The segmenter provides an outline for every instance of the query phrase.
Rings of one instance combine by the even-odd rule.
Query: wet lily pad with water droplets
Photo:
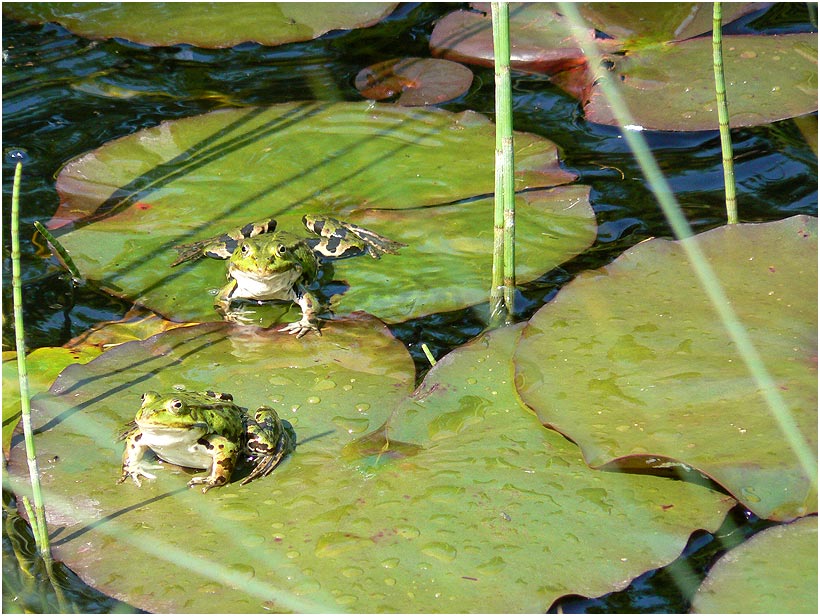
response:
[[[668,563],[679,555],[692,530],[715,527],[735,501],[708,487],[657,477],[595,471],[586,466],[577,447],[555,431],[547,430],[519,401],[514,390],[511,357],[522,327],[500,329],[456,350],[438,362],[414,394],[399,406],[385,427],[346,448],[346,452],[371,478],[359,496],[374,504],[374,514],[388,529],[414,527],[410,536],[392,532],[346,556],[350,564],[396,558],[401,564],[388,574],[396,582],[389,599],[375,606],[379,611],[460,612],[543,612],[564,593],[594,596],[625,588],[635,576]],[[358,603],[352,606],[368,612],[374,605]],[[414,599],[402,599],[412,591]]]
[[[372,65],[360,71],[355,80],[356,87],[366,99],[381,100],[399,96],[395,103],[406,106],[433,105],[454,99],[468,91],[473,79],[472,71],[463,65],[446,60],[426,58],[405,58],[396,60],[390,60]]]
[[[818,540],[817,517],[806,517],[787,525],[777,526],[761,531],[720,558],[713,566],[692,600],[692,613],[758,613],[765,614],[818,613],[818,562],[817,558]]]
[[[276,217],[279,229],[306,234],[300,220],[305,213],[323,213],[354,222],[409,246],[378,261],[363,256],[334,263],[331,290],[341,295],[333,307],[337,315],[361,309],[391,322],[487,301],[492,245],[492,199],[480,198],[493,192],[494,124],[479,114],[368,103],[311,104],[293,103],[264,108],[221,111],[163,124],[114,141],[67,164],[56,180],[63,205],[49,224],[54,228],[81,217],[78,227],[58,237],[85,276],[111,292],[137,302],[176,321],[216,320],[212,296],[225,282],[225,262],[207,259],[171,269],[175,245],[220,234],[252,221]],[[569,186],[530,192],[518,197],[521,231],[517,258],[519,281],[531,280],[586,249],[595,238],[594,215],[588,201],[589,187]],[[556,145],[539,136],[516,133],[517,189],[553,186],[571,181],[575,177],[559,167]]]
[[[787,520],[816,511],[818,489],[802,466],[699,285],[679,243],[660,239],[639,244],[604,268],[580,275],[532,317],[515,355],[519,394],[544,422],[577,442],[590,466],[601,467],[612,462],[641,467],[687,465],[709,475],[760,517]],[[798,216],[780,222],[726,226],[696,236],[698,241],[784,399],[798,434],[814,452],[817,446],[817,218]]]
[[[731,127],[754,126],[817,111],[817,33],[773,36],[727,36],[723,38],[724,66]],[[614,65],[611,69],[618,77],[619,90],[637,124],[647,129],[660,130],[717,130],[718,123],[714,86],[711,40],[703,38],[644,49],[622,57],[612,56]],[[589,102],[585,107],[586,116],[592,122],[617,125],[612,109],[598,86],[593,86]]]
[[[56,22],[77,34],[91,38],[110,38],[117,37],[152,46],[173,45],[184,43],[205,47],[228,47],[252,40],[266,45],[278,45],[290,42],[310,40],[332,30],[364,27],[377,23],[393,11],[396,3],[353,3],[231,2],[175,2],[83,3],[44,2],[40,3],[8,3],[3,6],[3,15],[33,23]]]
[[[338,460],[344,444],[385,422],[393,405],[411,391],[415,370],[409,354],[378,320],[361,315],[328,325],[326,336],[300,339],[268,330],[213,324],[174,329],[141,342],[129,342],[112,349],[86,365],[70,367],[59,376],[50,393],[34,399],[33,419],[55,555],[91,584],[109,594],[153,612],[259,612],[267,609],[328,612],[337,604],[327,588],[319,589],[298,555],[303,552],[331,554],[351,538],[327,536],[310,544],[297,528],[323,516],[334,529],[334,502],[341,493],[355,500],[349,511],[355,512],[357,487],[367,479]],[[138,488],[130,482],[117,486],[123,445],[114,438],[124,423],[134,418],[143,391],[152,390],[167,392],[181,386],[193,391],[212,390],[232,393],[237,403],[253,409],[266,403],[294,426],[298,447],[270,476],[240,487],[238,480],[205,494],[185,487],[189,474],[169,464],[157,471],[157,479]],[[24,447],[18,439],[13,445],[10,472],[16,482],[27,476]],[[324,567],[338,571],[338,560],[328,559]]]

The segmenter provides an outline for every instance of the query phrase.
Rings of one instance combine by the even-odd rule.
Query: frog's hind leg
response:
[[[305,215],[302,222],[308,230],[319,236],[319,240],[309,241],[311,248],[326,257],[333,258],[344,258],[368,253],[373,259],[379,259],[382,254],[397,254],[398,250],[407,245],[402,243],[391,240],[372,231],[354,224],[329,217],[321,216]]]
[[[260,477],[269,475],[287,454],[294,450],[296,443],[296,435],[291,425],[269,415],[275,411],[267,407],[259,407],[254,420],[250,420],[248,424],[248,437],[247,449],[255,464],[251,472],[241,481],[240,485],[244,485]]]

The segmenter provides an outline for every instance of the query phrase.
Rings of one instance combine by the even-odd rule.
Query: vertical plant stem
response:
[[[729,116],[723,65],[722,40],[722,8],[720,2],[713,2],[713,60],[717,106],[722,153],[725,188],[725,197],[728,223],[735,225],[738,221],[733,160],[733,151],[729,123]]]
[[[34,509],[34,516],[30,520],[39,553],[48,566],[51,561],[50,548],[43,501],[39,478],[39,473],[31,423],[29,391],[27,373],[25,336],[22,311],[22,300],[19,231],[19,198],[22,163],[18,162],[15,169],[12,198],[11,233],[12,249],[11,253],[12,265],[13,307],[22,416],[26,452],[30,476]]]
[[[495,75],[496,142],[495,161],[494,240],[492,282],[490,298],[491,322],[496,324],[503,320],[510,322],[514,307],[515,279],[515,237],[514,214],[515,202],[511,83],[510,73],[509,11],[507,2],[492,2],[491,6],[492,16]]]

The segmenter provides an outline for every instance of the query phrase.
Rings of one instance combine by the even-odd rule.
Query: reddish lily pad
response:
[[[252,221],[276,217],[279,229],[305,233],[300,220],[305,213],[324,213],[354,222],[408,245],[397,254],[375,260],[363,257],[336,262],[333,275],[343,292],[333,310],[339,314],[362,309],[393,323],[432,312],[452,310],[485,301],[490,277],[492,242],[492,199],[476,198],[493,192],[495,131],[490,120],[471,112],[455,114],[432,108],[409,108],[375,103],[289,104],[265,108],[222,111],[160,125],[109,143],[65,165],[56,184],[63,204],[49,225],[54,227],[83,214],[82,224],[58,237],[84,275],[110,292],[128,298],[174,321],[218,320],[212,305],[214,292],[225,283],[225,262],[206,259],[172,269],[174,245],[216,235]],[[587,248],[595,238],[594,215],[588,201],[589,187],[561,186],[522,193],[518,199],[521,229],[518,259],[520,281],[531,280]],[[571,181],[575,176],[559,168],[556,145],[536,135],[516,133],[517,189],[551,186]]]
[[[714,564],[692,601],[692,612],[709,614],[726,613],[812,614],[818,612],[818,526],[816,517],[806,517],[787,525],[776,526],[762,531],[729,552]]]
[[[379,22],[394,10],[396,3],[353,3],[233,2],[170,2],[86,3],[38,2],[34,3],[5,3],[2,12],[8,17],[34,23],[55,22],[80,35],[91,38],[106,38],[119,37],[147,45],[159,46],[186,43],[203,47],[229,47],[251,40],[270,46],[316,38],[331,30],[365,27]]]
[[[588,463],[596,468],[612,464],[639,468],[689,466],[709,475],[760,517],[787,520],[817,511],[816,470],[804,468],[698,283],[679,242],[656,239],[638,245],[602,269],[579,276],[531,319],[516,353],[517,385],[522,398],[544,422],[579,444]],[[817,452],[817,218],[799,216],[775,223],[732,225],[707,232],[691,240],[699,243],[776,384],[799,438]]]
[[[407,106],[433,105],[454,99],[468,91],[473,79],[472,71],[463,65],[445,60],[425,58],[405,58],[378,63],[361,70],[355,80],[356,87],[365,98],[381,100],[398,96],[397,104]]]

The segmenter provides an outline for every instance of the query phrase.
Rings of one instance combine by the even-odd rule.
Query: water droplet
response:
[[[302,595],[313,593],[318,591],[322,588],[319,582],[313,579],[307,579],[303,580],[293,588],[294,593]]]
[[[389,586],[394,586],[396,583],[396,579],[391,577],[389,577],[384,579],[384,583]]]
[[[752,503],[757,503],[761,502],[761,498],[757,495],[753,487],[742,487],[741,490],[741,496],[744,501]]]
[[[407,525],[400,525],[395,528],[397,535],[406,538],[410,539],[418,537],[420,533],[419,529],[415,527]]]
[[[347,578],[353,578],[361,576],[363,572],[362,568],[350,566],[352,567],[346,567],[341,570],[342,575]]]
[[[452,545],[442,542],[431,542],[422,547],[422,553],[433,557],[443,562],[451,562],[457,557],[457,550]]]
[[[334,557],[345,552],[358,549],[365,549],[373,546],[372,540],[357,536],[349,533],[339,532],[330,532],[324,534],[318,539],[315,550],[315,555],[320,558],[329,557]]]
[[[328,390],[336,388],[337,384],[333,381],[329,379],[322,379],[316,384],[314,389],[320,391]]]
[[[466,382],[471,385],[475,385],[478,382],[476,378],[472,377],[470,377],[466,379]]]
[[[249,579],[255,577],[255,571],[253,567],[244,563],[233,563],[228,566],[228,569],[237,574],[245,578]]]
[[[477,566],[477,569],[483,573],[496,573],[500,571],[504,566],[505,562],[501,556],[495,556],[489,560]]]
[[[361,413],[363,413],[369,410],[370,408],[370,404],[366,403],[360,403],[355,405],[355,410]]]
[[[301,553],[295,550],[291,550],[286,553],[286,556],[290,559],[294,559],[299,557]]]
[[[367,429],[369,423],[369,419],[365,417],[361,418],[357,417],[352,418],[339,416],[334,416],[332,421],[341,428],[351,434],[360,433]]]
[[[313,404],[317,404],[321,402],[321,398],[317,396],[311,396],[306,399],[306,403]]]
[[[341,595],[335,598],[336,603],[343,606],[349,606],[354,604],[357,600],[356,596],[346,594],[345,595]]]
[[[391,568],[395,568],[399,563],[400,562],[398,558],[389,558],[382,561],[381,564],[382,567],[390,569]]]

